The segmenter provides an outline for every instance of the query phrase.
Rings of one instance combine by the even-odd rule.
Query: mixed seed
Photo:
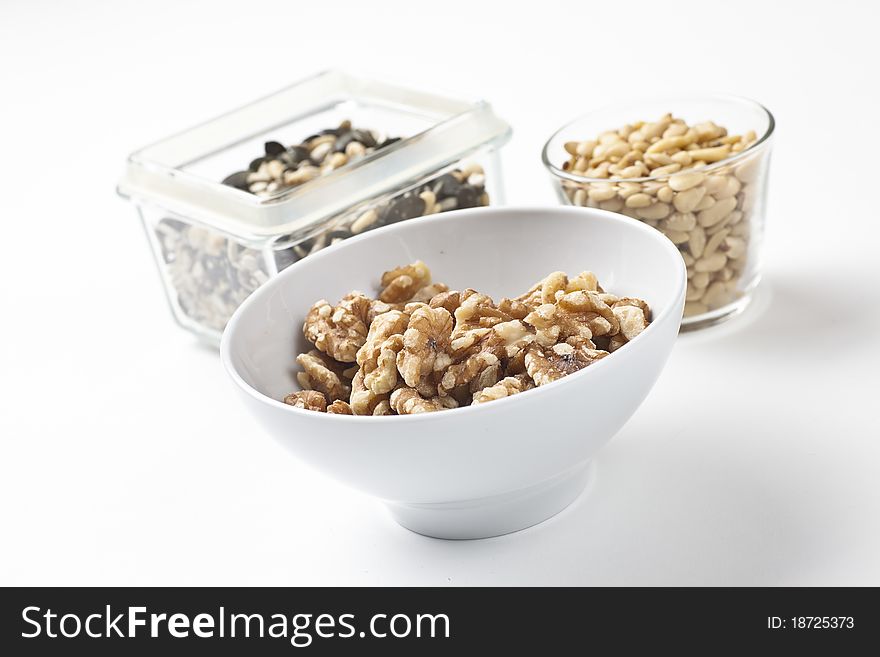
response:
[[[265,155],[252,160],[247,170],[235,172],[223,180],[224,184],[261,196],[270,196],[282,191],[299,186],[399,141],[399,137],[381,138],[375,131],[353,128],[350,121],[345,120],[338,127],[325,129],[295,145],[287,147],[276,141],[265,142]]]
[[[655,122],[638,122],[605,132],[594,139],[565,143],[565,149],[570,158],[563,165],[564,170],[593,180],[586,182],[563,181],[563,190],[568,200],[575,205],[595,207],[628,215],[662,231],[679,249],[687,267],[688,283],[684,316],[693,317],[722,308],[736,301],[754,282],[755,275],[748,261],[750,237],[763,212],[755,208],[762,200],[766,153],[757,150],[753,155],[738,157],[725,167],[724,161],[739,155],[756,143],[757,136],[751,131],[741,135],[729,135],[726,129],[709,121],[690,126],[683,120],[668,113]]]
[[[407,191],[399,193],[388,201],[368,204],[357,211],[348,213],[334,226],[309,239],[303,241],[290,248],[288,253],[278,254],[286,260],[292,258],[285,266],[329,245],[358,234],[405,220],[456,209],[462,209],[489,205],[489,196],[485,189],[485,176],[482,167],[475,163],[468,163],[418,185]]]
[[[234,311],[252,291],[268,280],[270,274],[269,265],[260,251],[242,246],[239,242],[227,238],[217,232],[172,218],[164,218],[156,225],[155,232],[166,267],[166,274],[175,293],[176,304],[185,316],[199,325],[213,331],[221,332]]]
[[[485,188],[485,173],[477,163],[462,163],[458,167],[397,191],[394,195],[364,203],[327,222],[323,227],[306,238],[294,240],[293,236],[280,236],[274,249],[257,249],[246,246],[231,236],[173,218],[162,218],[155,229],[170,285],[176,295],[176,305],[187,318],[218,336],[233,313],[246,297],[271,276],[310,254],[357,234],[404,220],[450,210],[489,205],[489,196]],[[266,142],[264,155],[252,161],[247,169],[229,175],[222,183],[262,197],[268,197],[301,185],[393,144],[398,138],[381,138],[376,131],[353,128],[349,121],[343,121],[338,127],[324,130],[288,148],[276,141]]]

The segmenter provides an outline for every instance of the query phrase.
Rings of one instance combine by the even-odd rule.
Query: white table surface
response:
[[[460,585],[509,584],[655,585],[880,585],[880,195],[878,191],[878,9],[869,3],[545,3],[527,13],[510,3],[289,3],[129,2],[61,3],[20,1],[0,5],[2,293],[0,356],[0,584]],[[113,189],[129,151],[329,66],[352,67],[429,87],[486,97],[515,128],[503,157],[510,204],[555,203],[538,156],[545,137],[569,117],[621,97],[707,89],[756,97],[773,110],[778,121],[770,188],[765,280],[753,307],[735,323],[680,340],[653,393],[599,457],[596,485],[567,511],[531,530],[487,541],[447,542],[424,538],[396,526],[377,503],[312,471],[282,451],[245,414],[213,353],[173,325],[139,223]]]

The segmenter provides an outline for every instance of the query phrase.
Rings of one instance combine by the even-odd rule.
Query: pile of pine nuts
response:
[[[639,122],[600,134],[596,139],[566,142],[565,149],[570,157],[563,165],[564,171],[593,180],[582,182],[562,181],[563,193],[572,204],[603,209],[624,214],[642,221],[661,231],[678,246],[687,267],[688,277],[685,317],[692,317],[722,308],[735,301],[745,292],[753,277],[747,266],[752,218],[757,204],[761,201],[764,154],[759,150],[750,156],[734,157],[756,143],[755,132],[730,136],[725,129],[710,121],[689,126],[681,119],[667,114],[654,123]],[[726,159],[733,159],[729,165],[722,164]]]

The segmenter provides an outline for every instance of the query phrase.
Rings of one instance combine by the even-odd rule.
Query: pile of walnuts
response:
[[[296,376],[302,389],[285,397],[284,402],[295,407],[334,414],[363,415],[400,415],[437,411],[488,402],[548,384],[604,358],[643,331],[651,320],[651,311],[643,300],[604,293],[594,274],[586,271],[571,279],[563,272],[552,273],[518,298],[504,298],[498,302],[472,289],[451,292],[446,284],[431,282],[431,274],[425,263],[418,262],[383,273],[378,300],[353,291],[335,305],[321,299],[310,308],[303,327],[304,335],[316,347],[295,359],[302,370]]]

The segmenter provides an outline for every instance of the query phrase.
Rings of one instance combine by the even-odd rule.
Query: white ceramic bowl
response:
[[[382,499],[400,524],[419,533],[444,538],[479,538],[511,532],[533,525],[559,512],[575,499],[587,483],[590,459],[627,421],[655,383],[672,349],[681,321],[686,282],[685,266],[676,247],[658,231],[628,218],[598,209],[562,208],[484,208],[452,212],[394,225],[339,243],[293,265],[253,293],[230,319],[221,343],[222,360],[246,405],[264,428],[296,456],[346,484]],[[496,298],[520,294],[551,271],[593,271],[607,291],[646,299],[653,309],[653,322],[640,336],[605,359],[559,381],[512,397],[476,406],[412,416],[365,417],[330,415],[297,409],[278,401],[296,388],[294,356],[309,349],[301,330],[306,311],[319,297],[335,301],[353,289],[373,293],[383,270],[420,259],[430,266],[435,279],[459,290],[470,286]]]

